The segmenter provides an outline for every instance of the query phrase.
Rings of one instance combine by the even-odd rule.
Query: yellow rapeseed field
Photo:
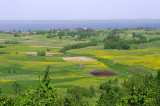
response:
[[[95,57],[109,59],[124,65],[133,66],[142,66],[146,68],[154,69],[155,70],[159,70],[160,68],[160,49],[154,48],[143,49],[131,50],[100,50],[92,49],[88,48],[87,50],[83,49],[79,50],[80,51],[74,50],[69,51],[73,53],[86,54],[91,54],[95,56]]]
[[[0,82],[6,83],[9,82],[14,81],[16,80],[12,80],[0,79]]]

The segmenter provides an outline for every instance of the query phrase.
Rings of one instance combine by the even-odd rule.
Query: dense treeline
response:
[[[156,37],[154,38],[150,38],[148,42],[151,42],[160,40],[160,37]]]
[[[19,42],[17,41],[8,41],[10,40],[3,42],[6,44],[19,44]]]
[[[110,105],[114,106],[118,105],[127,106],[144,106],[142,105],[149,106],[155,106],[160,104],[160,70],[155,78],[152,74],[148,73],[144,74],[136,74],[132,76],[129,80],[123,82],[122,86],[123,87],[113,86],[109,84],[105,86],[105,93],[102,94],[99,100],[98,102],[97,100],[97,105],[100,106],[104,105],[106,106],[110,106]]]
[[[159,41],[160,39],[160,37],[149,38],[151,39],[147,40],[148,39],[144,36],[140,36],[139,39],[135,40],[137,39],[127,40],[126,41],[127,43],[132,44],[137,44],[144,43],[148,43],[156,41]]]
[[[67,93],[71,94],[75,94],[77,92],[81,93],[79,94],[85,97],[90,97],[91,98],[95,96],[95,90],[93,86],[89,86],[91,87],[88,89],[84,87],[75,86],[74,88],[71,88],[67,90]]]
[[[77,29],[72,30],[74,29],[59,29],[43,30],[37,30],[31,31],[30,29],[27,31],[22,31],[18,30],[20,31],[13,30],[5,33],[11,34],[15,35],[13,36],[16,37],[26,36],[37,35],[43,35],[47,37],[48,38],[59,37],[60,41],[64,36],[70,36],[75,40],[81,40],[87,38],[99,36],[103,31],[95,31],[94,29],[88,28],[75,28]],[[79,36],[75,39],[74,38],[75,36]]]
[[[108,82],[100,84],[100,87],[99,87],[102,91],[102,93],[99,99],[96,104],[96,106],[115,106],[119,105],[126,106],[144,106],[142,105],[149,106],[158,106],[160,103],[160,71],[158,71],[158,75],[154,76],[150,73],[138,73],[133,75],[130,79],[126,80],[122,83],[121,88],[118,84],[118,79],[113,80],[109,80]],[[40,106],[88,106],[90,105],[88,101],[86,101],[85,97],[89,97],[91,98],[95,96],[96,92],[93,86],[90,86],[90,88],[80,87],[68,88],[66,96],[60,97],[57,94],[57,90],[50,84],[49,71],[49,67],[45,70],[45,74],[42,80],[40,80],[40,83],[37,89],[33,91],[34,90],[28,90],[24,93],[23,94],[19,94],[20,86],[17,82],[13,84],[15,93],[15,97],[13,98],[2,95],[1,94],[1,88],[0,91],[0,105],[14,105],[23,106],[25,105]]]
[[[148,39],[144,36],[141,34],[133,32],[132,34],[132,38],[134,38],[130,40],[124,39],[123,40],[120,36],[120,33],[124,33],[124,28],[123,30],[121,29],[116,29],[112,30],[109,32],[107,37],[105,38],[104,39],[104,49],[123,49],[127,50],[130,49],[130,44],[135,44],[146,43],[160,40],[160,37],[156,37]]]
[[[67,51],[67,50],[74,49],[82,48],[90,46],[96,46],[98,43],[99,42],[95,39],[93,39],[93,40],[87,43],[80,43],[69,45],[64,46],[60,51],[60,52],[64,52],[63,53]]]
[[[74,30],[70,29],[55,29],[47,31],[39,30],[36,31],[37,36],[38,34],[42,34],[43,35],[48,34],[47,37],[48,38],[50,38],[58,36],[60,40],[64,37],[62,36],[71,36],[73,39],[76,35],[77,36],[79,37],[73,40],[79,40],[93,36],[98,36],[99,34],[99,32],[95,32],[93,29],[87,28],[78,28]]]
[[[0,50],[0,54],[9,54],[9,52],[1,51]]]
[[[119,35],[120,31],[121,30],[114,29],[116,30],[112,30],[104,40],[104,49],[124,49],[128,50],[130,47],[129,42],[128,44],[125,40],[121,39]]]
[[[7,46],[1,45],[0,44],[0,48],[5,48]]]

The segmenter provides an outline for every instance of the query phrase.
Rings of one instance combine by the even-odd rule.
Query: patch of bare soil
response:
[[[25,55],[28,55],[37,56],[37,52],[25,52]]]
[[[50,47],[48,46],[29,46],[32,47]]]
[[[5,41],[5,39],[0,39],[0,41]]]
[[[89,70],[88,72],[93,75],[97,77],[104,76],[117,76],[119,75],[115,73],[107,70]]]
[[[66,61],[97,61],[95,59],[87,57],[63,57],[62,59]]]
[[[46,56],[53,56],[51,55],[60,54],[58,53],[46,53]]]
[[[25,52],[25,55],[28,55],[37,56],[37,52]],[[58,53],[46,53],[45,56],[52,56],[56,54],[60,54]]]
[[[58,47],[46,46],[29,46],[32,47],[43,47],[54,48],[61,48],[63,47]]]
[[[33,40],[27,40],[24,42],[36,42]]]

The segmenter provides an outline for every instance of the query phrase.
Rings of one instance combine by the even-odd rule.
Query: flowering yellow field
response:
[[[0,82],[6,83],[7,82],[15,81],[16,80],[12,80],[0,79]]]
[[[143,49],[131,50],[99,50],[88,48],[87,50],[83,49],[78,50],[80,51],[74,50],[68,51],[72,53],[87,54],[91,54],[95,56],[96,57],[109,59],[124,65],[133,66],[142,66],[146,68],[154,69],[155,70],[159,70],[160,68],[160,49],[154,48]]]

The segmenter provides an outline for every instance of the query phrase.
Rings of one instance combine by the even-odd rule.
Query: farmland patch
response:
[[[62,59],[66,61],[97,61],[95,59],[87,57],[63,57]]]
[[[97,77],[104,76],[117,76],[119,75],[115,73],[107,70],[89,70],[88,72],[93,75]]]

